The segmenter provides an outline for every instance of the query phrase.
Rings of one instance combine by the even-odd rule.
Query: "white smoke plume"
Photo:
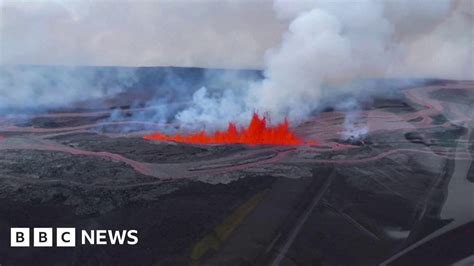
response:
[[[205,89],[199,91],[195,96],[194,106],[177,115],[177,119],[184,123],[207,123],[239,118],[241,114],[253,111],[268,112],[277,120],[287,116],[293,121],[304,119],[308,114],[330,98],[348,92],[356,95],[366,93],[364,88],[354,88],[349,84],[353,80],[368,78],[435,78],[474,79],[473,58],[473,2],[469,0],[451,1],[410,0],[392,1],[361,0],[357,1],[329,0],[308,0],[304,1],[276,0],[273,5],[278,18],[289,23],[288,31],[284,34],[281,43],[267,52],[265,59],[265,79],[257,84],[249,85],[240,92],[243,97],[236,97],[234,93],[224,93],[223,97],[215,99],[206,98]]]
[[[356,141],[364,138],[368,134],[369,130],[366,119],[368,118],[362,116],[359,109],[359,105],[357,101],[353,99],[349,99],[341,102],[336,106],[338,110],[342,111],[346,113],[343,125],[343,131],[340,133],[341,139],[346,140],[352,141]]]
[[[473,0],[274,0],[251,1],[245,0],[161,1],[157,0],[143,1],[120,0],[116,1],[26,1],[0,0],[0,64],[6,65],[6,72],[0,73],[0,108],[15,106],[56,106],[69,102],[106,96],[121,91],[121,87],[96,86],[62,70],[52,74],[21,71],[21,79],[6,79],[18,76],[8,69],[9,65],[25,64],[50,65],[178,66],[238,68],[264,68],[264,79],[258,82],[240,77],[221,76],[219,93],[211,88],[185,82],[177,83],[171,97],[161,94],[150,100],[149,105],[166,104],[182,100],[175,95],[185,95],[192,100],[185,110],[164,107],[153,119],[167,121],[170,116],[185,126],[225,126],[228,121],[246,122],[253,111],[268,113],[275,121],[287,116],[294,123],[306,118],[310,113],[342,95],[367,95],[378,91],[371,87],[354,86],[353,81],[374,78],[433,78],[474,79],[473,58]],[[124,78],[124,84],[135,82],[133,75]],[[49,90],[51,77],[60,81]]]

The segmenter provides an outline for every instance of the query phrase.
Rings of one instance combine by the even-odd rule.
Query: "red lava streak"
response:
[[[288,120],[286,119],[281,123],[273,127],[267,126],[267,122],[265,117],[260,118],[258,114],[254,113],[251,121],[247,128],[238,129],[235,123],[230,122],[226,131],[217,131],[212,134],[202,131],[186,135],[177,134],[177,135],[167,135],[159,133],[159,132],[149,135],[143,137],[148,140],[165,141],[170,141],[195,144],[236,144],[259,145],[278,145],[293,146],[307,144],[313,145],[317,143],[313,141],[305,142],[290,131]]]

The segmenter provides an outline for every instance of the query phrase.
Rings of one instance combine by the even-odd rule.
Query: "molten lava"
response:
[[[250,123],[247,128],[238,129],[235,123],[229,123],[228,127],[226,131],[217,131],[212,134],[209,134],[203,131],[186,135],[180,135],[180,134],[169,136],[158,132],[144,137],[146,140],[169,141],[196,144],[236,144],[259,145],[279,145],[292,146],[305,144],[305,142],[290,131],[287,119],[283,122],[273,127],[267,126],[267,122],[265,117],[260,118],[258,114],[254,113]],[[315,145],[314,141],[306,142],[306,144]]]

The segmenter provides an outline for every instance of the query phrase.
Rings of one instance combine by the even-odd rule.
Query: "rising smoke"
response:
[[[253,112],[267,113],[275,122],[287,117],[293,122],[299,122],[314,111],[348,98],[368,97],[381,91],[367,83],[363,86],[354,81],[375,78],[395,78],[407,80],[413,78],[474,79],[473,60],[473,2],[469,0],[436,1],[428,0],[402,0],[394,1],[362,0],[356,1],[334,0],[274,0],[273,12],[267,7],[268,1],[244,1],[203,2],[199,6],[192,2],[191,7],[182,1],[169,2],[149,1],[134,6],[132,2],[123,2],[127,7],[105,16],[108,9],[103,2],[94,8],[68,6],[69,17],[58,11],[47,16],[48,20],[62,18],[58,21],[50,21],[61,31],[67,29],[79,31],[84,40],[80,53],[61,49],[57,44],[69,44],[59,35],[44,35],[55,42],[49,46],[58,48],[58,58],[34,57],[35,63],[49,62],[53,59],[69,58],[73,63],[110,64],[169,64],[193,66],[225,66],[225,60],[231,68],[260,67],[264,69],[264,77],[258,80],[223,72],[205,77],[207,82],[198,84],[171,76],[166,83],[170,89],[167,93],[158,93],[145,105],[160,106],[154,114],[145,118],[165,122],[173,120],[186,127],[225,127],[229,121],[246,123]],[[43,84],[44,77],[32,73],[32,79],[21,80],[19,88],[15,83],[0,84],[0,104],[25,103],[35,106],[36,98],[41,105],[58,105],[64,97],[68,101],[119,93],[123,88],[87,91],[80,88],[95,87],[69,77],[61,78],[59,89],[38,94],[32,83]],[[23,47],[28,43],[19,42],[5,37],[5,63],[26,62],[27,56],[41,54],[30,44],[20,52],[14,47]],[[5,26],[0,28],[6,37],[16,36],[8,25],[25,25],[14,20],[43,9],[39,7],[24,9],[14,6],[8,10]],[[186,100],[186,108],[171,108],[169,104]],[[124,75],[124,84],[134,82],[135,77]],[[41,34],[34,37],[48,43]],[[280,41],[276,37],[284,29]],[[255,12],[257,3],[262,12]],[[17,86],[16,92],[6,89]],[[26,33],[31,27],[22,27]],[[35,19],[45,19],[36,14]],[[83,56],[78,59],[70,55]]]
[[[437,78],[470,79],[474,78],[473,60],[473,2],[468,0],[458,1],[431,1],[427,0],[411,1],[378,1],[374,0],[356,1],[329,0],[301,1],[276,0],[273,7],[279,19],[289,22],[288,31],[284,34],[280,45],[267,51],[265,59],[265,80],[256,84],[251,84],[240,93],[241,98],[230,92],[217,99],[206,98],[206,91],[203,87],[194,97],[194,106],[178,114],[176,118],[184,123],[209,122],[213,119],[237,120],[244,114],[257,110],[270,113],[273,118],[279,120],[286,116],[293,121],[298,121],[306,117],[314,110],[323,105],[327,100],[349,92],[356,95],[373,92],[373,87],[352,86],[351,81],[367,78]]]

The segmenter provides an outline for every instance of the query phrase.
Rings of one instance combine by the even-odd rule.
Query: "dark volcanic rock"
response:
[[[241,151],[246,148],[241,145],[207,145],[203,146],[174,143],[169,143],[150,141],[139,138],[129,138],[125,137],[111,138],[102,135],[94,134],[74,134],[56,137],[54,139],[66,145],[84,150],[95,151],[105,151],[115,153],[134,160],[152,163],[167,163],[199,160],[217,158]]]
[[[77,246],[72,249],[53,248],[49,249],[10,249],[7,241],[0,241],[0,258],[2,263],[18,265],[53,265],[67,261],[75,265],[189,265],[191,249],[202,237],[211,232],[235,209],[251,196],[271,186],[275,179],[271,177],[256,177],[238,180],[227,185],[212,185],[199,182],[181,181],[127,188],[70,187],[63,185],[57,185],[51,188],[56,191],[70,191],[64,196],[70,200],[55,198],[41,202],[24,202],[10,198],[3,198],[0,207],[0,235],[9,235],[8,228],[18,226],[47,226],[59,227],[70,226],[80,230],[104,228],[121,230],[126,229],[137,229],[139,233],[139,244],[135,246]],[[36,184],[25,188],[18,194],[45,193],[47,186]],[[70,203],[73,197],[80,199],[74,204]]]
[[[137,172],[130,166],[123,163],[95,157],[88,156],[74,155],[68,153],[30,150],[8,150],[0,152],[0,177],[10,177],[30,179],[53,180],[71,182],[76,182],[84,184],[105,184],[109,185],[116,184],[138,183],[145,182],[156,181],[156,178],[144,175]]]

